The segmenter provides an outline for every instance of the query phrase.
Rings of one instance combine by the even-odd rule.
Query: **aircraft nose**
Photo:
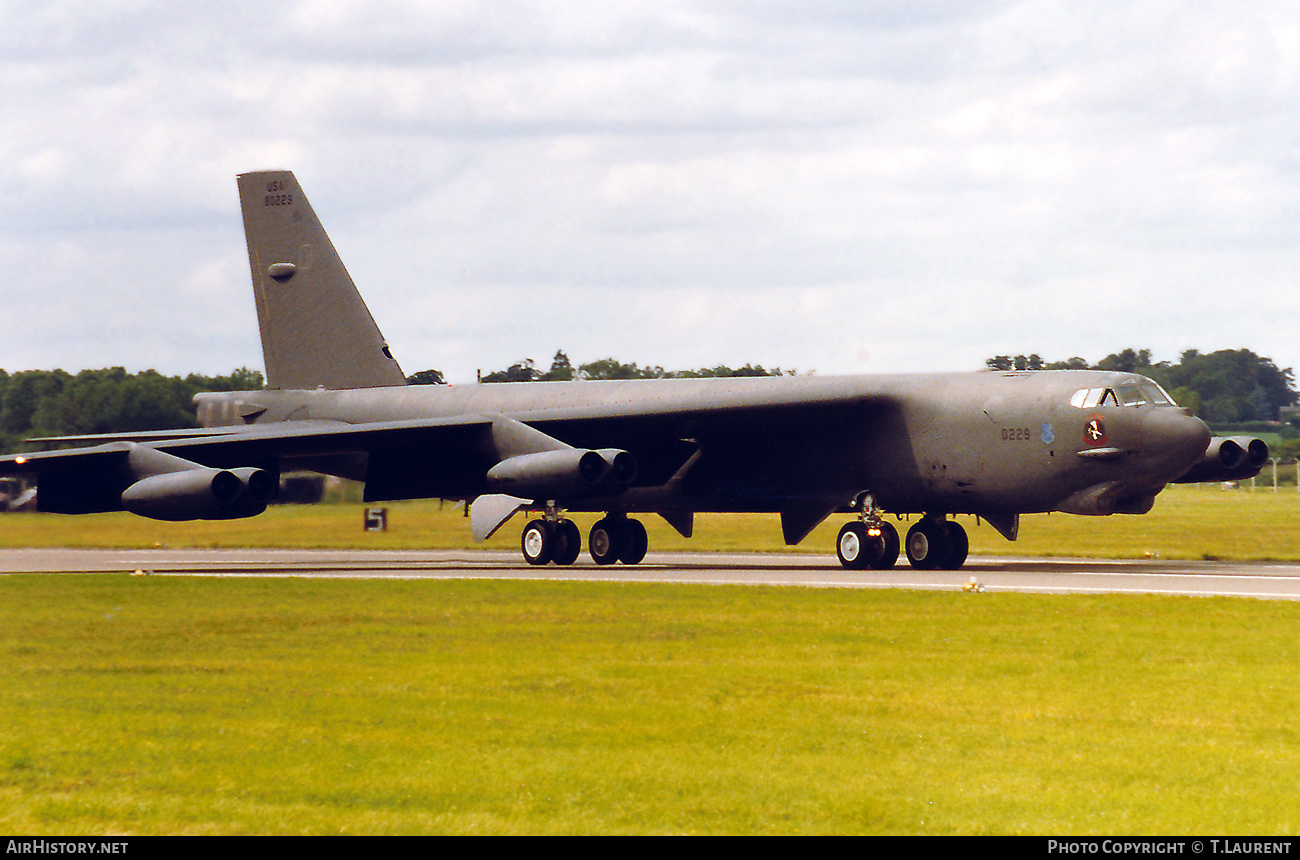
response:
[[[1180,409],[1168,408],[1158,408],[1152,410],[1146,417],[1144,429],[1144,448],[1153,461],[1153,466],[1163,473],[1168,472],[1168,480],[1179,477],[1200,460],[1208,447],[1211,434],[1207,425],[1201,420]]]

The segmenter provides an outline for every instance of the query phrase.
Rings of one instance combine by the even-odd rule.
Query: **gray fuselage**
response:
[[[1099,370],[880,376],[642,380],[238,392],[199,395],[200,418],[206,426],[308,420],[355,424],[472,415],[510,417],[574,447],[622,447],[642,464],[637,481],[616,497],[558,500],[571,510],[672,511],[785,511],[802,506],[848,508],[861,493],[870,493],[880,508],[895,513],[966,513],[990,515],[1061,510],[1083,514],[1144,513],[1165,484],[1183,474],[1205,451],[1210,434],[1202,422],[1154,396],[1108,397],[1091,405],[1076,405],[1084,392],[1160,391],[1149,379]],[[368,482],[368,498],[473,498],[486,491],[481,476],[501,457],[488,436],[430,453],[404,449],[392,455],[322,451],[296,458],[297,465]]]

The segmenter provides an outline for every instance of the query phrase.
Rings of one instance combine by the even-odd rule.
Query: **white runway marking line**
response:
[[[1120,571],[1094,572],[1090,571],[1052,570],[1010,571],[987,569],[983,572],[990,576],[1017,577],[1074,575],[1095,578],[1122,577],[1128,578],[1151,577],[1161,579],[1179,578],[1190,579],[1219,579],[1236,582],[1245,581],[1275,581],[1295,582],[1300,589],[1300,568],[1295,575],[1261,574],[1199,573],[1181,570],[1124,572]],[[266,573],[266,564],[249,562],[222,565],[227,567],[257,567],[256,571],[244,572],[227,570],[206,575],[249,576],[320,576],[335,568],[331,565],[313,567],[310,562],[292,564],[295,569]],[[705,581],[701,580],[676,580],[653,577],[654,565],[641,565],[638,572],[609,571],[603,568],[582,566],[573,568],[574,574],[553,576],[529,575],[527,570],[514,570],[523,578],[564,580],[582,576],[584,571],[600,571],[612,576],[617,573],[630,578],[645,578],[649,581]],[[424,568],[417,564],[406,566],[396,564],[373,569],[363,565],[352,566],[338,565],[338,575],[368,575],[383,576],[385,570],[429,570],[423,578],[433,578],[436,570],[462,563],[437,561]],[[857,585],[884,584],[893,587],[908,587],[923,583],[906,580],[886,583],[845,579],[815,583],[819,585]],[[507,564],[463,562],[473,568],[512,571],[516,565]],[[205,575],[197,571],[167,571],[156,575]],[[781,572],[780,566],[755,571],[755,575]],[[948,572],[955,576],[967,576],[967,569]],[[475,578],[472,573],[460,576],[452,575],[443,578]],[[962,583],[935,583],[936,587],[966,584]],[[676,565],[661,565],[659,569],[681,569]],[[204,566],[222,566],[218,561]],[[140,565],[140,569],[148,569],[148,565]],[[1010,584],[997,587],[1015,587]]]

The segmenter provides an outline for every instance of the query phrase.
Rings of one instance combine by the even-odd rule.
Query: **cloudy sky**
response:
[[[0,368],[105,367],[212,373],[262,366],[234,175],[274,167],[295,171],[406,372],[439,367],[454,383],[527,357],[545,367],[560,348],[576,363],[607,357],[677,368],[753,363],[825,374],[979,369],[988,355],[1024,353],[1094,359],[1130,346],[1175,362],[1183,349],[1246,348],[1300,368],[1300,7],[1291,1],[1187,0],[933,0],[573,1],[196,0],[0,1]]]

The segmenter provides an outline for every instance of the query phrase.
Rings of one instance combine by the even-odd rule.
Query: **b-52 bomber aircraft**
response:
[[[537,513],[523,528],[521,550],[528,564],[574,564],[583,539],[567,512],[600,512],[586,542],[596,564],[638,564],[647,552],[646,530],[633,513],[655,513],[689,538],[696,512],[777,512],[786,544],[796,545],[833,513],[853,514],[837,536],[837,555],[845,568],[890,568],[900,555],[899,531],[884,516],[918,515],[900,545],[913,567],[958,569],[967,559],[968,535],[951,515],[975,515],[1015,541],[1021,513],[1058,511],[1084,515],[1144,514],[1167,483],[1239,479],[1256,474],[1268,455],[1260,440],[1217,438],[1150,379],[1130,373],[1091,371],[983,372],[958,374],[552,382],[410,387],[292,172],[244,173],[238,182],[266,369],[266,390],[198,394],[199,429],[45,439],[81,446],[0,457],[0,474],[34,474],[39,510],[72,514],[122,510],[163,520],[241,518],[261,513],[276,491],[281,470],[306,469],[363,482],[366,501],[438,497],[469,503],[473,536],[485,540],[519,510]]]

